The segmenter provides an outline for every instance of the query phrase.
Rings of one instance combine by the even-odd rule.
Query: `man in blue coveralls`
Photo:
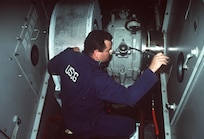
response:
[[[110,102],[119,104],[132,105],[136,104],[155,84],[159,80],[155,72],[163,65],[167,65],[169,58],[161,53],[156,54],[153,58],[149,66],[135,82],[133,85],[127,88],[119,84],[111,77],[107,73],[102,65],[109,60],[112,46],[112,36],[108,32],[100,30],[96,30],[89,33],[84,43],[84,51],[81,53],[69,48],[59,54],[49,61],[48,66],[48,70],[50,74],[60,75],[61,81],[61,90],[62,110],[66,127],[78,139],[100,138],[109,139],[125,139],[131,137],[135,130],[135,121],[129,117],[112,115],[107,114],[104,110],[104,102]]]

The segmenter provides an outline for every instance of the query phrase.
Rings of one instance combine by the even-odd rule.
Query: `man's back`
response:
[[[65,121],[67,124],[65,125],[71,125],[71,126],[67,128],[73,128],[73,126],[77,128],[80,126],[80,128],[83,128],[87,129],[87,124],[90,124],[90,120],[91,122],[96,116],[97,115],[103,113],[103,108],[104,104],[102,100],[98,99],[96,95],[95,78],[96,80],[97,73],[103,72],[102,68],[100,66],[99,67],[97,62],[93,60],[88,56],[82,53],[75,52],[71,49],[67,49],[64,51],[59,55],[55,57],[55,59],[50,62],[49,61],[48,67],[50,71],[55,72],[55,73],[60,75],[61,81],[61,87],[62,91],[61,95],[62,103],[62,110],[65,117],[66,117]],[[55,65],[57,64],[58,66]]]

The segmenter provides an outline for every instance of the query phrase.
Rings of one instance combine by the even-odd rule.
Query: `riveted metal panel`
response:
[[[167,53],[170,57],[172,70],[168,75],[168,85],[167,89],[168,93],[168,103],[177,105],[175,110],[169,110],[172,135],[172,138],[178,139],[183,138],[187,139],[198,138],[203,138],[203,124],[201,124],[203,121],[203,110],[200,109],[203,105],[203,100],[202,96],[203,90],[203,44],[204,46],[203,34],[204,30],[203,25],[204,24],[203,15],[204,11],[203,2],[199,0],[177,0],[179,1],[174,0],[171,11],[170,16],[168,27],[165,31],[166,31],[167,35],[167,44],[166,42],[167,49]],[[180,77],[178,73],[182,73],[184,77],[178,78]],[[183,56],[183,61],[180,55],[182,52]]]
[[[45,101],[42,97],[43,86],[47,87],[46,86],[46,81],[45,79],[47,55],[46,48],[46,42],[48,22],[45,18],[41,3],[37,0],[36,2],[23,0],[13,1],[0,1],[0,7],[1,27],[0,38],[1,43],[0,46],[0,64],[1,66],[0,71],[1,75],[0,81],[1,85],[0,94],[0,109],[1,113],[0,120],[0,128],[3,133],[9,137],[14,139],[17,138],[28,138],[30,137],[37,112],[39,103]],[[4,134],[0,134],[0,138],[5,138]]]

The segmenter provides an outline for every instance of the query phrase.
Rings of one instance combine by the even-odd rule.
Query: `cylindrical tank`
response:
[[[49,31],[49,58],[51,58],[59,53],[68,47],[79,47],[81,52],[83,49],[83,45],[85,38],[88,34],[91,31],[95,29],[101,29],[102,27],[100,8],[98,2],[99,1],[93,0],[77,0],[75,1],[61,1],[57,3],[53,11],[51,18],[50,26]]]

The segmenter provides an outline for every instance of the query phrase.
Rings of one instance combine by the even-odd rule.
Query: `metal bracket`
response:
[[[13,119],[14,125],[15,123],[13,130],[12,136],[11,139],[16,139],[17,138],[17,134],[19,127],[19,125],[21,124],[21,120],[20,119],[16,114]]]
[[[177,107],[178,106],[174,103],[172,104],[166,103],[166,107],[167,109],[175,111]]]
[[[33,40],[37,40],[40,32],[38,29],[34,29],[33,32],[34,34],[35,32],[35,36],[31,38],[32,42]]]
[[[198,53],[199,53],[198,47],[196,47],[196,48],[191,50],[191,52],[187,54],[186,59],[183,65],[183,69],[187,70],[188,68],[187,62],[188,64],[188,62],[193,56],[198,57]]]
[[[166,104],[168,104],[167,88],[167,85],[165,73],[161,73],[160,75],[161,81],[161,85],[162,101],[163,110],[164,124],[164,131],[165,139],[171,139],[171,132],[170,121],[169,112],[166,106]]]

